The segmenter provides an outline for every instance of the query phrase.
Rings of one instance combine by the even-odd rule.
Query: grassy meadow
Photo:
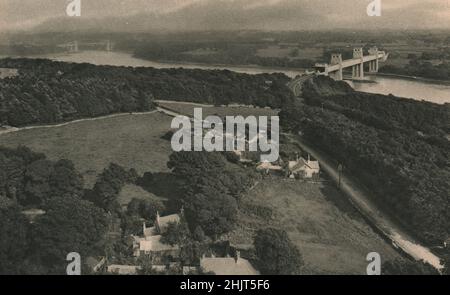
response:
[[[239,216],[238,226],[229,236],[231,241],[236,244],[246,244],[251,243],[253,235],[257,229],[269,227],[277,227],[287,231],[291,239],[301,252],[305,263],[303,274],[366,274],[366,255],[370,252],[379,252],[383,261],[400,258],[399,254],[377,234],[373,230],[340,192],[331,184],[327,182],[315,183],[285,179],[275,178],[264,178],[249,194],[244,197]],[[272,216],[268,218],[252,211],[256,207],[269,208]]]
[[[91,187],[95,182],[96,177],[109,163],[114,162],[126,168],[134,168],[141,174],[148,171],[155,172],[164,172],[168,171],[166,164],[171,151],[170,142],[161,138],[169,129],[172,118],[164,114],[158,113],[127,115],[101,119],[93,121],[84,121],[53,128],[38,128],[0,135],[0,145],[8,147],[15,147],[21,145],[29,146],[33,151],[45,153],[50,160],[58,160],[64,158],[73,161],[77,169],[83,174],[86,187]]]

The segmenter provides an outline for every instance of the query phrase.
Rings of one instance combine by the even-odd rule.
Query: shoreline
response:
[[[259,70],[274,70],[273,74],[274,73],[281,73],[285,71],[289,71],[303,73],[309,69],[305,68],[279,67],[265,66],[254,64],[230,64],[210,63],[206,63],[185,61],[181,61],[160,59],[149,59],[138,56],[137,57],[134,53],[126,52],[125,51],[121,53],[126,53],[130,54],[133,58],[140,59],[145,61],[158,63],[165,64],[182,64],[190,66],[210,67],[231,68],[229,69],[236,68],[245,68]]]
[[[114,53],[121,53],[130,55],[132,58],[139,59],[144,61],[158,63],[168,65],[174,65],[174,68],[183,68],[183,65],[188,66],[194,66],[210,68],[204,70],[214,70],[214,68],[223,68],[218,70],[228,70],[232,71],[235,69],[249,69],[265,71],[273,73],[293,72],[304,73],[309,69],[305,68],[279,67],[266,66],[251,64],[232,64],[210,63],[206,63],[185,61],[181,61],[161,59],[150,59],[138,56],[132,52],[126,51],[111,51]],[[413,76],[390,73],[377,72],[379,73],[365,73],[366,76],[372,76],[389,77],[432,84],[443,85],[450,85],[450,80],[441,80],[422,77]],[[11,58],[20,58],[43,59],[52,59],[46,55],[63,56],[69,56],[74,53],[60,52],[57,53],[42,54],[19,56],[2,56],[0,59]],[[104,50],[84,50],[85,51],[91,51],[104,52]],[[82,50],[79,53],[84,51]]]

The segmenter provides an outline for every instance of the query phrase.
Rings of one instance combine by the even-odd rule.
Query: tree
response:
[[[127,206],[127,215],[134,215],[147,220],[155,220],[157,212],[163,212],[165,209],[163,203],[157,200],[141,199],[133,198]]]
[[[15,275],[24,274],[26,271],[26,260],[29,253],[29,222],[20,211],[18,207],[10,207],[8,208],[0,209],[0,275]]]
[[[44,203],[47,199],[50,193],[50,187],[49,180],[50,176],[53,172],[53,164],[51,161],[44,159],[35,161],[28,165],[25,171],[24,182],[24,193],[23,197],[19,200],[21,204],[26,205],[31,205],[38,206]]]
[[[49,177],[50,191],[50,195],[52,198],[57,197],[63,198],[73,196],[82,197],[84,192],[83,188],[84,186],[84,181],[82,175],[76,171],[74,164],[69,160],[64,159],[57,161],[54,165],[53,170]]]
[[[190,238],[191,235],[188,227],[185,221],[183,220],[179,223],[173,222],[169,223],[167,228],[166,230],[162,235],[161,242],[163,243],[173,245],[171,246],[178,245],[182,245],[186,243]]]
[[[78,252],[84,257],[89,256],[92,252],[96,243],[102,240],[107,229],[107,220],[104,211],[96,207],[90,202],[74,197],[68,197],[66,198],[55,198],[49,201],[47,213],[37,218],[32,233],[33,254],[38,263],[47,267],[49,273],[61,274],[65,272],[66,259],[66,255],[71,252]]]
[[[443,274],[446,275],[450,275],[450,249],[448,245],[443,254],[443,258],[441,262],[444,267],[443,270]]]
[[[214,236],[226,233],[232,229],[233,229],[237,219],[237,202],[233,197],[216,191],[207,187],[205,187],[202,192],[188,196],[184,199],[186,217],[189,223],[192,228],[201,227],[207,235]]]
[[[229,163],[221,153],[214,153],[200,152],[196,153],[184,152],[180,152],[171,154],[168,166],[178,178],[184,180],[184,190],[185,194],[183,200],[185,207],[186,218],[192,230],[199,226],[208,236],[216,236],[230,231],[234,226],[237,219],[237,200],[242,193],[249,187],[253,180],[252,175],[248,173],[240,166]]]
[[[297,248],[290,240],[286,232],[285,231],[273,228],[266,228],[258,231],[255,238],[254,243],[256,249],[256,253],[259,263],[259,267],[262,273],[268,275],[296,275],[300,274],[300,271],[303,264],[302,256]]]
[[[99,207],[111,212],[114,211],[119,210],[120,206],[117,199],[120,192],[124,184],[136,181],[136,173],[133,169],[127,172],[123,167],[112,162],[98,177],[93,189],[91,196],[92,201]]]
[[[171,154],[168,164],[168,166],[178,178],[185,181],[184,190],[186,194],[202,192],[202,187],[212,187],[220,193],[230,195],[237,199],[252,185],[256,176],[255,172],[249,172],[245,169],[235,164],[228,163],[223,153],[196,152],[197,153],[185,152],[179,152]]]
[[[397,259],[392,261],[386,261],[382,266],[382,274],[385,275],[439,275],[439,273],[434,267],[429,264],[422,261],[414,261],[407,259],[400,259],[402,260]]]

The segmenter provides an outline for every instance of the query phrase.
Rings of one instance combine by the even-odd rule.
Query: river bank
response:
[[[99,65],[142,67],[149,67],[165,69],[170,68],[202,69],[209,70],[227,70],[249,74],[282,73],[291,78],[293,78],[305,72],[301,69],[293,70],[274,68],[244,66],[222,65],[219,66],[184,63],[166,63],[141,59],[134,57],[131,53],[121,52],[93,51],[82,51],[77,53],[65,54],[55,54],[51,55],[31,56],[34,58],[45,58],[58,61],[81,63],[89,63]],[[380,75],[374,76],[367,76],[377,83],[351,83],[353,88],[358,91],[388,95],[391,94],[396,96],[409,98],[421,101],[424,100],[439,104],[450,103],[450,85],[421,81],[418,79],[406,79],[406,77],[400,77]]]

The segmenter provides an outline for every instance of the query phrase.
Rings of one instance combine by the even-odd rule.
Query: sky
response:
[[[81,0],[81,17],[77,18],[77,25],[88,25],[92,19],[108,18],[113,29],[115,22],[122,29],[127,24],[130,31],[138,30],[167,28],[169,30],[215,30],[238,29],[277,30],[331,29],[336,28],[371,29],[385,28],[400,29],[409,29],[450,28],[450,0],[381,0],[382,17],[369,17],[365,11],[371,0]],[[66,15],[66,7],[73,0],[0,0],[0,31],[19,29],[28,30],[42,23],[47,25],[40,28],[52,29],[63,28],[66,23],[73,26],[74,20]],[[111,21],[113,19],[121,19],[124,23]],[[52,21],[58,18],[58,22]]]

